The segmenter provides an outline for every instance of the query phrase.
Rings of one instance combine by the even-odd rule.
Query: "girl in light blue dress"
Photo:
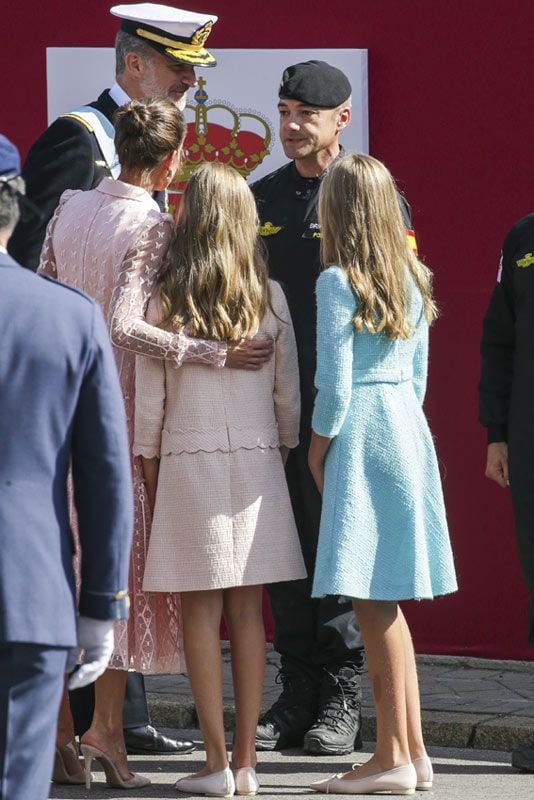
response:
[[[398,600],[432,598],[457,590],[438,465],[431,434],[421,406],[426,388],[428,327],[436,315],[429,270],[416,258],[408,243],[393,179],[383,164],[368,156],[351,154],[336,160],[323,180],[319,203],[324,271],[317,282],[318,321],[316,395],[309,465],[324,500],[312,596],[339,595],[351,596],[364,641],[376,709],[377,737],[375,753],[367,763],[349,772],[311,784],[317,792],[366,794],[388,791],[404,795],[431,788],[433,775],[422,737],[418,684],[412,639]]]

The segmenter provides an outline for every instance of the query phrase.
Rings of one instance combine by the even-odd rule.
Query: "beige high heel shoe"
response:
[[[106,753],[93,746],[81,743],[81,750],[85,760],[86,786],[87,790],[91,788],[91,766],[93,758],[97,759],[101,764],[105,773],[106,778],[106,782],[111,788],[129,789],[142,788],[149,785],[152,782],[146,777],[132,773],[132,777],[128,779],[123,779],[116,765]]]
[[[58,784],[69,785],[83,785],[86,781],[86,776],[82,764],[79,759],[78,751],[75,739],[73,739],[64,745],[55,749],[55,757],[52,777],[52,781]],[[77,772],[72,772],[72,767],[77,763],[79,768]]]

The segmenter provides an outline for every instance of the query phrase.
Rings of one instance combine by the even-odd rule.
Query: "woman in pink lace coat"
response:
[[[168,333],[143,321],[146,307],[167,249],[173,226],[172,217],[160,212],[151,194],[166,189],[178,164],[185,128],[181,114],[170,101],[134,101],[117,112],[115,142],[122,168],[119,180],[105,179],[94,191],[65,191],[47,232],[39,271],[84,291],[99,302],[108,320],[113,342],[117,346],[116,358],[132,439],[135,392],[135,354],[140,353],[171,362],[177,367],[189,360],[220,367],[225,364],[252,369],[259,368],[265,351],[252,344],[243,343],[227,354],[226,343],[192,339],[182,333]],[[96,684],[95,711],[91,727],[81,740],[99,748],[112,765],[107,773],[108,781],[131,788],[147,781],[128,772],[122,729],[122,708],[127,670],[132,669],[146,674],[181,672],[184,666],[179,598],[175,593],[154,594],[141,591],[151,523],[139,459],[132,458],[135,498],[135,524],[130,571],[130,616],[127,623],[116,623],[115,650],[108,670]],[[69,774],[80,770],[75,749],[57,739]]]

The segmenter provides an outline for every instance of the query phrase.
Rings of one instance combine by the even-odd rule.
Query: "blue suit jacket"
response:
[[[127,617],[126,591],[132,527],[132,485],[124,410],[114,359],[103,317],[98,306],[82,293],[22,268],[7,255],[0,254],[0,642],[25,642],[69,647],[76,644],[76,595],[72,563],[73,545],[68,512],[67,474],[71,462],[82,552],[80,614],[99,619]]]

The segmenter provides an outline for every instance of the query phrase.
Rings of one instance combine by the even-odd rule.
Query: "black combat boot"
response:
[[[318,684],[308,675],[299,671],[290,671],[282,667],[275,681],[283,686],[282,692],[271,708],[260,718],[256,732],[256,747],[257,751],[276,750],[302,746],[303,738],[305,734],[315,721],[318,707]]]
[[[304,748],[307,753],[317,755],[341,755],[350,753],[355,749],[362,749],[361,730],[361,677],[351,665],[344,665],[334,673],[325,670],[320,692],[318,718],[304,736]]]

